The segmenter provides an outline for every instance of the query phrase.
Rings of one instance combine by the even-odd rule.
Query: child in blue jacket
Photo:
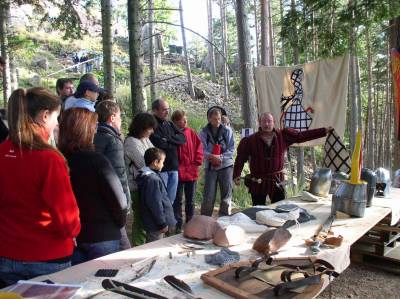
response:
[[[144,155],[145,164],[146,166],[139,170],[139,173],[136,179],[139,187],[141,213],[142,215],[144,228],[146,232],[146,239],[148,243],[163,238],[165,233],[169,231],[171,232],[175,229],[176,221],[174,215],[173,208],[169,199],[167,191],[163,181],[160,176],[160,172],[164,165],[164,161],[166,156],[163,150],[156,148],[149,148]]]

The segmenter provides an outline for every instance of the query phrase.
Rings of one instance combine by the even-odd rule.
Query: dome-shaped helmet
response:
[[[391,182],[390,173],[387,169],[380,167],[375,171],[376,175],[376,196],[382,197],[386,197],[388,196],[390,192]]]
[[[332,173],[331,169],[327,168],[320,168],[315,171],[312,177],[310,185],[310,193],[314,194],[315,195],[324,197],[328,196],[332,181]]]

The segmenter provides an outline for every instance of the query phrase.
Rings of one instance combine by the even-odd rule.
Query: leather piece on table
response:
[[[245,232],[241,227],[234,225],[230,225],[225,228],[218,228],[213,238],[213,243],[218,246],[226,247],[238,245],[243,244],[245,241],[245,236],[246,236]]]
[[[265,232],[259,236],[256,240],[253,245],[253,249],[260,253],[267,255],[276,252],[288,242],[292,236],[288,230],[284,228],[276,228],[278,229],[273,229]]]
[[[209,240],[213,238],[217,230],[222,228],[215,219],[211,217],[202,215],[195,215],[184,227],[183,235],[188,238],[202,240]]]

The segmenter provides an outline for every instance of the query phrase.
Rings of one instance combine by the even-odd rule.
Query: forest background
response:
[[[256,127],[255,94],[252,67],[259,65],[291,65],[343,55],[350,54],[347,120],[345,143],[349,149],[353,148],[357,129],[361,129],[364,136],[364,166],[373,169],[384,167],[393,171],[400,168],[399,145],[396,134],[396,111],[390,54],[391,48],[400,48],[400,2],[393,0],[312,0],[254,0],[248,1],[234,0],[140,0],[115,1],[107,0],[2,0],[0,4],[0,32],[1,54],[6,59],[7,65],[0,102],[5,107],[10,92],[18,87],[41,85],[54,89],[55,80],[60,77],[79,78],[80,74],[70,69],[73,54],[85,51],[96,57],[102,57],[102,65],[95,73],[124,109],[124,125],[125,131],[133,114],[146,109],[152,100],[160,96],[168,98],[173,108],[183,108],[189,111],[189,124],[198,131],[206,123],[205,110],[213,104],[219,104],[239,113],[232,116],[233,127],[238,131],[243,127]],[[290,194],[294,194],[304,188],[313,169],[322,165],[322,147],[310,148],[291,149],[286,166],[291,178]],[[188,27],[181,31],[186,7],[192,5],[201,1],[207,16],[208,34],[198,34]],[[243,186],[235,190],[236,207],[243,207],[251,203]],[[171,45],[183,46],[183,55],[171,55]],[[205,97],[199,96],[199,90],[205,92]],[[159,41],[165,47],[160,50]]]

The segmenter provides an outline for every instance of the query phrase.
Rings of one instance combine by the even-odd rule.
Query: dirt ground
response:
[[[370,267],[358,264],[351,264],[349,268],[344,271],[339,277],[332,282],[332,297],[330,297],[330,293],[329,286],[318,298],[324,299],[361,298],[365,299],[368,298],[374,299],[383,298],[400,298],[400,275],[391,274],[387,272]]]
[[[382,298],[389,299],[400,299],[400,275],[393,274],[377,269],[371,267],[358,264],[351,264],[339,277],[332,282],[332,297],[330,297],[330,291],[329,286],[318,298],[324,299],[342,299],[347,298],[378,299]],[[132,218],[130,215],[127,226],[128,234],[130,234],[132,222]]]

